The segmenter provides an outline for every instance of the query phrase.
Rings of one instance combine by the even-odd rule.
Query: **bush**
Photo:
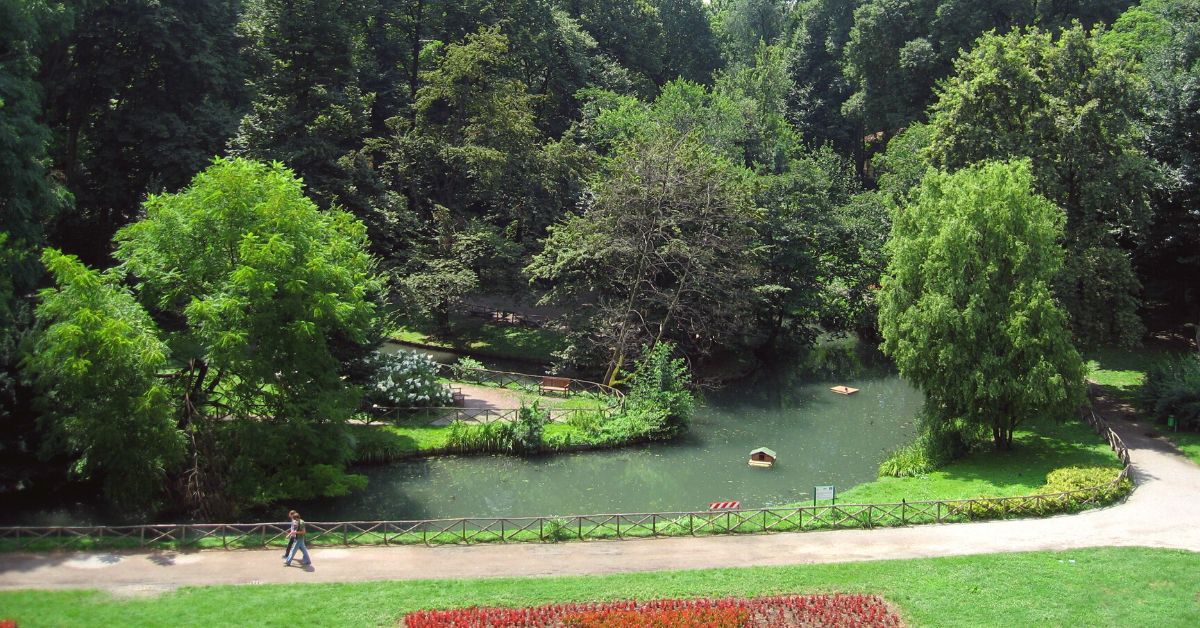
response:
[[[1092,488],[1100,488],[1099,496],[1102,502],[1111,502],[1125,495],[1132,488],[1132,484],[1127,478],[1119,484],[1113,484],[1113,480],[1119,472],[1113,468],[1097,467],[1065,467],[1048,472],[1046,484],[1037,492],[1042,494],[1075,491]]]
[[[986,519],[1010,516],[1042,516],[1055,514],[1077,512],[1099,505],[1112,503],[1124,497],[1132,488],[1132,482],[1126,478],[1119,483],[1112,482],[1120,471],[1112,468],[1100,467],[1067,467],[1054,470],[1047,474],[1047,483],[1037,490],[1034,495],[1069,494],[1035,500],[1028,497],[1015,497],[1005,498],[985,497],[966,506],[964,512],[974,519]]]
[[[549,416],[536,403],[531,406],[522,406],[518,413],[518,420],[511,422],[497,421],[480,424],[470,424],[457,420],[451,423],[446,445],[453,451],[464,452],[525,453],[539,451],[542,447],[542,435]]]
[[[415,449],[412,440],[381,427],[369,426],[353,426],[349,433],[354,452],[352,462],[362,464],[378,464],[396,461],[414,453]]]
[[[430,355],[403,351],[395,354],[379,354],[375,359],[375,375],[373,383],[367,394],[367,400],[373,404],[397,407],[438,407],[447,406],[452,403],[452,396],[449,387],[437,381],[437,374],[438,365]]]
[[[469,357],[463,356],[458,359],[455,364],[451,365],[452,372],[455,379],[460,381],[475,382],[479,381],[476,371],[485,369],[485,365],[479,361]]]
[[[462,453],[473,452],[489,452],[504,453],[512,450],[513,434],[512,424],[504,422],[494,422],[478,424],[471,424],[456,420],[451,423],[447,439],[447,445],[450,450]]]
[[[543,430],[549,419],[549,415],[541,410],[539,403],[535,401],[531,406],[522,405],[518,412],[518,419],[513,425],[512,450],[522,452],[530,452],[538,450],[541,446]]]
[[[673,344],[661,342],[647,350],[637,363],[631,382],[627,405],[643,411],[662,414],[665,418],[662,428],[667,436],[687,427],[694,411],[695,399],[689,389],[691,378],[689,370],[681,358],[672,358]]]
[[[566,541],[578,538],[578,528],[571,525],[571,521],[566,518],[558,517],[545,522],[542,532],[543,539],[554,542]]]
[[[1190,354],[1165,360],[1149,370],[1141,390],[1140,401],[1143,411],[1153,417],[1160,423],[1166,423],[1169,417],[1174,416],[1179,427],[1185,429],[1200,429],[1200,354]]]

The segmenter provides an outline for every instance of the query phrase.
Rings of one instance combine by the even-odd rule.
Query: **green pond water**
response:
[[[398,520],[465,517],[524,516],[705,510],[712,501],[737,500],[747,509],[810,500],[814,485],[835,485],[840,491],[875,478],[877,466],[887,451],[911,440],[915,432],[913,420],[924,398],[875,357],[861,354],[857,347],[835,346],[823,356],[824,369],[776,368],[706,396],[687,434],[674,441],[611,450],[528,457],[502,456],[447,456],[356,469],[370,478],[367,490],[352,495],[302,505],[309,520]],[[774,469],[751,468],[747,463],[750,450],[764,445],[780,455]],[[861,389],[859,393],[847,397],[829,391],[838,383]]]

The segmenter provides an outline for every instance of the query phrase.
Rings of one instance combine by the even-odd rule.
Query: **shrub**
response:
[[[497,421],[488,423],[476,424],[456,420],[450,424],[447,439],[447,446],[450,450],[464,453],[469,452],[491,452],[502,453],[512,451],[513,445],[513,427],[511,423]]]
[[[539,451],[542,447],[542,435],[549,416],[536,403],[531,406],[522,406],[518,412],[518,419],[512,422],[496,421],[480,424],[471,424],[456,420],[451,423],[446,445],[453,451],[466,452],[522,453]]]
[[[578,537],[578,528],[572,526],[570,520],[566,518],[558,517],[546,521],[542,530],[542,535],[545,540],[556,542],[571,540]]]
[[[354,452],[352,461],[356,463],[378,464],[400,460],[416,451],[411,439],[400,435],[385,428],[370,426],[353,426],[349,433]]]
[[[1132,487],[1132,482],[1126,478],[1119,484],[1112,483],[1118,472],[1112,468],[1096,467],[1066,467],[1054,470],[1047,474],[1047,482],[1038,492],[1043,494],[1048,493],[1066,492],[1092,488],[1099,488],[1098,495],[1102,503],[1109,503],[1123,497]]]
[[[1015,497],[1007,498],[985,497],[966,506],[964,512],[974,519],[985,519],[1009,516],[1040,516],[1081,511],[1093,507],[1114,502],[1125,496],[1132,488],[1132,482],[1126,478],[1119,483],[1112,482],[1120,471],[1112,468],[1098,467],[1066,467],[1053,470],[1047,474],[1047,483],[1037,490],[1033,495],[1055,495],[1038,499],[1031,497]]]
[[[647,350],[638,361],[631,382],[627,405],[644,409],[652,408],[654,412],[660,412],[666,420],[663,426],[667,432],[673,433],[686,427],[694,413],[695,399],[689,389],[691,378],[689,370],[681,358],[672,358],[673,344],[661,342]]]
[[[1149,370],[1140,394],[1140,404],[1145,412],[1161,423],[1165,423],[1173,415],[1182,429],[1200,429],[1200,353],[1187,355],[1165,360]]]
[[[461,381],[475,382],[479,381],[477,370],[484,370],[485,366],[482,362],[469,357],[463,356],[458,359],[455,364],[451,365],[451,370],[455,379]]]
[[[451,391],[447,386],[437,381],[436,373],[439,366],[430,355],[403,351],[393,354],[379,354],[375,359],[376,366],[373,384],[368,391],[367,398],[369,402],[380,405],[399,407],[436,407],[447,406],[452,403]]]
[[[539,403],[535,401],[531,406],[522,405],[518,412],[518,419],[513,426],[512,449],[516,451],[528,452],[538,450],[542,443],[542,434],[545,426],[549,419],[549,415],[541,410]]]

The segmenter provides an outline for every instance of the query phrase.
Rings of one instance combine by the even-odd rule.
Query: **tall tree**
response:
[[[664,50],[663,67],[658,79],[659,84],[679,78],[700,83],[710,83],[714,73],[722,64],[719,41],[713,31],[703,0],[653,0],[662,21]]]
[[[57,287],[45,290],[36,312],[43,327],[28,357],[28,367],[43,391],[41,424],[49,435],[47,450],[67,452],[75,460],[72,471],[76,476],[100,481],[107,500],[127,511],[146,513],[163,494],[169,472],[174,472],[183,459],[185,434],[172,418],[170,386],[159,375],[168,368],[168,350],[149,315],[120,283],[119,274],[91,271],[75,258],[47,248],[42,260],[53,276]]]
[[[723,41],[728,62],[733,62],[753,54],[760,44],[775,45],[787,34],[786,3],[781,0],[732,0],[719,10],[716,15],[718,30]]]
[[[246,27],[252,34],[258,75],[250,82],[255,94],[251,111],[243,118],[231,146],[233,154],[259,159],[280,161],[297,172],[321,207],[328,207],[337,202],[349,184],[349,176],[338,160],[360,147],[368,129],[373,96],[359,86],[359,47],[367,17],[367,0],[259,0],[245,18]]]
[[[42,2],[29,2],[22,0],[0,0],[0,170],[4,175],[0,180],[0,233],[7,234],[4,246],[7,250],[0,271],[6,282],[11,282],[9,296],[24,294],[35,286],[39,273],[37,250],[44,244],[46,223],[65,205],[62,190],[49,176],[47,169],[47,148],[51,132],[41,121],[41,92],[36,80],[38,68],[37,50],[44,22],[49,18],[49,8]],[[7,301],[0,301],[0,327],[6,318]]]
[[[56,276],[57,288],[46,292],[40,316],[47,324],[30,364],[42,378],[54,434],[62,433],[81,470],[109,475],[145,470],[139,477],[115,477],[118,499],[145,498],[169,471],[171,490],[188,506],[207,518],[230,516],[243,506],[281,499],[339,494],[362,484],[362,478],[343,473],[351,448],[340,427],[357,407],[361,392],[348,385],[349,359],[360,358],[376,338],[378,282],[365,249],[365,228],[344,211],[321,211],[303,194],[301,182],[284,167],[241,160],[218,160],[181,193],[152,196],[144,206],[146,217],[117,233],[119,268],[103,276],[54,251],[45,258]],[[117,282],[118,276],[132,281],[139,304]],[[177,438],[183,438],[184,459],[175,466]]]
[[[45,119],[55,132],[52,156],[76,201],[76,213],[66,215],[54,234],[53,242],[92,261],[106,260],[110,235],[134,216],[148,193],[177,190],[222,149],[235,127],[244,101],[240,38],[236,30],[240,3],[229,0],[73,0],[63,3],[65,24],[61,35],[47,40],[43,49],[40,81],[46,94]]]
[[[1115,19],[1131,2],[1127,0],[1082,0],[1062,2],[1029,2],[1025,0],[866,0],[855,10],[854,25],[845,49],[845,67],[856,91],[845,103],[845,113],[863,120],[867,136],[882,132],[886,138],[914,121],[922,120],[926,107],[935,100],[934,85],[953,71],[953,61],[962,51],[971,49],[979,36],[991,31],[1002,34],[1019,27],[1035,25],[1052,32],[1077,20],[1086,27]]]
[[[926,394],[931,408],[943,419],[958,418],[990,428],[997,449],[1011,449],[1014,429],[1022,420],[1038,416],[1065,416],[1083,400],[1083,364],[1067,333],[1065,315],[1056,304],[1051,285],[1062,263],[1063,251],[1057,240],[1062,236],[1063,214],[1048,200],[1036,194],[1029,161],[1005,163],[989,162],[948,174],[929,171],[912,204],[895,213],[888,266],[880,296],[880,321],[884,351],[894,359],[901,373]]]
[[[1149,192],[1156,179],[1154,164],[1139,148],[1139,123],[1143,107],[1136,79],[1120,60],[1077,26],[1056,37],[1036,29],[982,37],[977,47],[956,61],[956,74],[942,86],[930,122],[932,135],[929,155],[935,166],[953,170],[985,159],[1031,158],[1038,191],[1066,211],[1065,243],[1069,252],[1057,284],[1057,295],[1070,314],[1073,329],[1083,339],[1129,343],[1139,341],[1142,327],[1137,313],[1140,285],[1130,266],[1130,251],[1140,242],[1149,219]]]
[[[792,16],[796,24],[790,45],[795,55],[791,68],[794,87],[789,94],[789,117],[797,126],[808,143],[815,146],[830,143],[840,155],[850,156],[860,153],[864,132],[860,119],[843,115],[843,105],[854,91],[842,65],[844,50],[854,23],[854,11],[861,0],[806,0],[797,4]]]
[[[607,361],[606,379],[611,379],[639,345],[665,340],[676,342],[685,353],[698,356],[743,332],[748,302],[740,296],[754,283],[755,268],[746,252],[752,237],[752,207],[746,186],[735,167],[694,137],[663,130],[625,144],[594,186],[592,201],[578,214],[570,215],[552,228],[543,248],[527,269],[532,280],[550,285],[548,300],[576,306],[594,349]]]
[[[642,95],[651,96],[655,90],[654,79],[663,75],[664,54],[663,49],[663,22],[658,10],[652,0],[562,0],[562,5],[596,41],[600,51],[613,58],[632,73],[636,84]]]
[[[32,327],[32,294],[44,273],[37,257],[46,239],[46,227],[69,202],[69,196],[50,174],[47,147],[52,135],[42,120],[41,90],[36,81],[38,69],[37,49],[57,21],[55,12],[45,2],[25,0],[0,0],[0,174],[0,252],[0,461],[0,486],[31,485],[36,469],[36,412],[31,406],[32,391],[20,382],[19,367],[22,343]]]
[[[1191,322],[1197,342],[1200,347],[1200,274],[1200,123],[1200,3],[1195,0],[1150,0],[1124,15],[1114,31],[1105,34],[1104,43],[1118,54],[1131,55],[1140,63],[1140,73],[1148,81],[1148,122],[1147,147],[1149,154],[1163,165],[1167,174],[1165,184],[1153,192],[1154,217],[1147,231],[1145,243],[1135,254],[1135,262],[1148,293]]]
[[[183,489],[190,504],[210,516],[229,514],[240,506],[288,497],[310,497],[342,493],[362,480],[342,473],[350,451],[340,428],[357,407],[359,395],[344,382],[347,367],[338,354],[347,347],[370,346],[375,339],[377,281],[367,252],[364,226],[342,211],[321,211],[303,194],[301,182],[285,167],[242,160],[218,160],[181,193],[150,197],[145,206],[146,218],[123,229],[116,237],[122,272],[136,278],[139,296],[166,326],[164,330],[177,368],[172,380],[178,395],[178,425],[191,438]]]

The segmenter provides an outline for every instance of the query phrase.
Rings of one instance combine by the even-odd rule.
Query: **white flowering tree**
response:
[[[436,407],[452,405],[452,398],[450,388],[436,379],[437,363],[427,354],[403,351],[395,354],[379,355],[373,388],[368,392],[371,400],[374,404],[392,407]]]

